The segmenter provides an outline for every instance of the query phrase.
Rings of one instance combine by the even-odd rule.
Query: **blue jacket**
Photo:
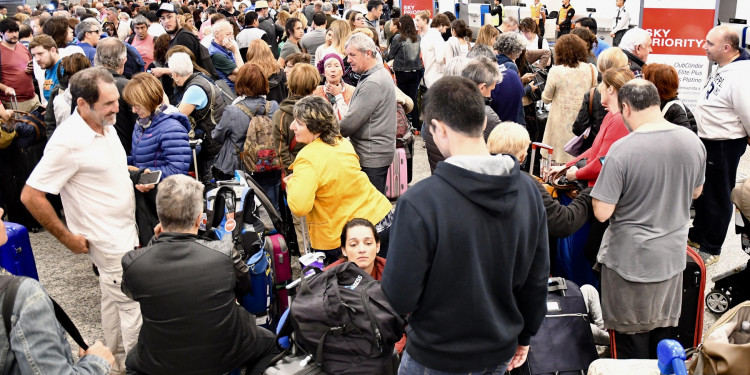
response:
[[[131,156],[128,156],[128,164],[141,168],[148,168],[152,171],[161,170],[163,178],[176,174],[187,174],[192,160],[192,153],[189,143],[188,133],[191,127],[188,118],[182,114],[173,106],[169,106],[166,111],[161,113],[154,118],[151,125],[145,129],[136,123],[132,137],[132,143]]]

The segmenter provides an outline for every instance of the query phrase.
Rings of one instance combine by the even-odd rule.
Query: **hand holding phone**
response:
[[[146,172],[142,173],[139,179],[137,184],[140,185],[149,185],[158,184],[160,180],[162,175],[162,171],[156,171],[154,172]]]

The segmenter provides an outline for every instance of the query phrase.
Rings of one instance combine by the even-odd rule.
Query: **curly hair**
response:
[[[519,55],[525,48],[524,44],[521,42],[518,33],[503,33],[498,36],[493,47],[495,51],[508,57],[515,56]]]
[[[303,98],[297,101],[294,107],[294,118],[305,125],[311,133],[317,133],[322,141],[334,147],[341,138],[337,116],[328,100],[318,96],[312,95]]]
[[[555,61],[557,64],[573,68],[577,67],[579,63],[583,62],[583,63],[587,62],[588,54],[588,49],[586,48],[586,44],[579,36],[568,34],[558,38],[554,49]]]

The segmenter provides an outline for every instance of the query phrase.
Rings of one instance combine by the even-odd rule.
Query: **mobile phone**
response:
[[[140,185],[145,185],[156,184],[159,182],[162,175],[162,171],[154,171],[156,172],[142,173],[138,181],[139,186]]]

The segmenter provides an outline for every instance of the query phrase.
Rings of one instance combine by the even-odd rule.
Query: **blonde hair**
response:
[[[314,90],[316,89],[320,82],[321,78],[318,70],[308,63],[294,65],[290,72],[287,83],[289,90],[291,96],[304,96],[311,95]]]
[[[514,122],[502,122],[493,129],[488,138],[487,143],[489,152],[493,154],[509,154],[516,157],[519,161],[524,157],[531,142],[528,131],[522,126]]]
[[[263,73],[267,78],[276,73],[280,70],[278,64],[266,42],[260,39],[256,39],[251,42],[248,48],[246,55],[247,59],[246,63],[252,63],[258,65]]]
[[[132,106],[138,105],[152,113],[164,102],[164,92],[159,80],[152,75],[144,72],[145,73],[139,73],[132,77],[123,90],[122,96],[125,101]]]
[[[599,57],[597,59],[597,67],[600,73],[603,73],[609,69],[629,66],[629,61],[627,57],[623,51],[618,47],[611,47],[600,53]]]
[[[351,32],[348,36],[347,39],[353,35],[358,33],[362,33],[366,35],[371,38],[375,37],[374,36],[373,31],[368,28],[364,27],[360,27],[353,30]]]
[[[291,14],[292,19],[293,18],[296,18],[300,20],[302,23],[304,29],[308,24],[308,20],[305,16],[303,12],[299,10],[298,10]]]
[[[603,73],[602,78],[602,84],[606,87],[611,87],[618,91],[624,85],[629,81],[635,79],[634,73],[630,70],[629,65],[624,67],[620,67],[608,69]]]
[[[278,12],[276,24],[282,27],[284,27],[286,23],[286,22],[291,16],[289,12],[284,10],[280,10],[282,11]]]
[[[345,56],[345,45],[347,38],[351,31],[351,29],[348,22],[343,20],[336,20],[330,25],[330,29],[333,33],[332,38],[332,42],[331,44],[334,48],[340,55]]]
[[[476,41],[477,44],[483,44],[488,46],[492,48],[494,44],[492,40],[493,38],[497,38],[500,34],[499,30],[498,30],[493,26],[489,24],[486,24],[479,29],[478,35]]]

